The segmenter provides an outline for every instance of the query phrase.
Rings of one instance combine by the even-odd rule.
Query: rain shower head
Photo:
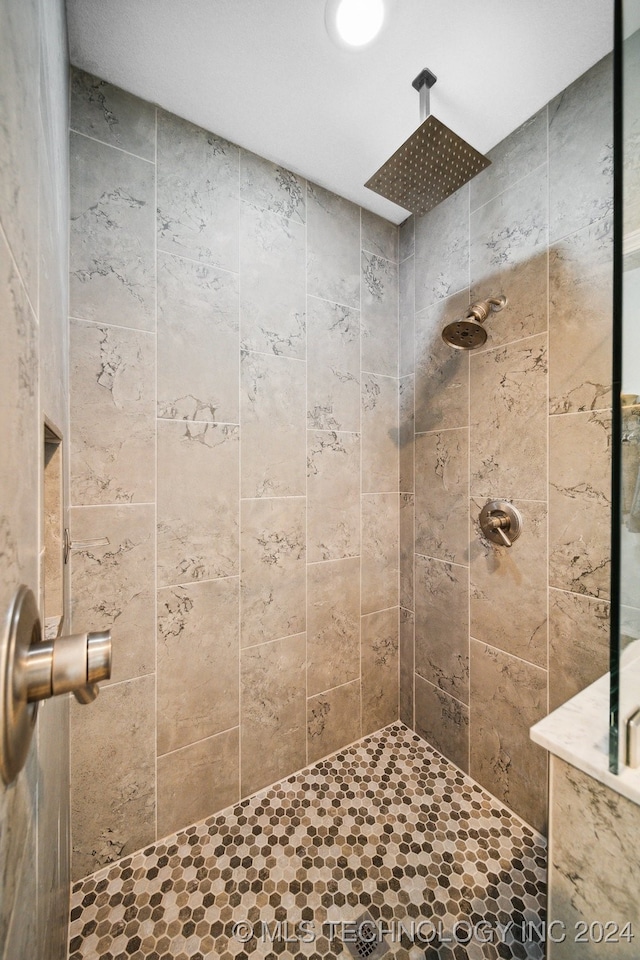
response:
[[[491,161],[477,151],[429,112],[429,91],[438,79],[426,67],[411,84],[419,91],[422,122],[418,128],[366,183],[366,187],[417,215],[424,214],[444,200],[489,165]]]
[[[464,318],[454,321],[446,326],[442,332],[442,339],[448,345],[458,349],[469,350],[483,345],[487,339],[487,332],[483,324],[489,313],[501,311],[507,303],[507,298],[503,296],[489,298],[470,305]]]

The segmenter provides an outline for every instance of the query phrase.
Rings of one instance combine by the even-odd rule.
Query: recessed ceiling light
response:
[[[327,29],[332,39],[341,46],[351,49],[361,49],[372,43],[378,35],[382,27],[385,15],[384,0],[327,0],[325,19]]]

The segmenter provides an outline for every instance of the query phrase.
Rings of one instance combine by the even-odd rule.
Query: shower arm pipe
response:
[[[466,315],[468,318],[472,317],[480,323],[484,322],[491,312],[496,311],[500,311],[507,303],[507,299],[503,296],[497,297],[490,297],[482,301],[477,302],[470,305]]]
[[[430,115],[430,88],[437,82],[437,77],[429,70],[425,67],[412,82],[412,86],[419,92],[420,98],[420,118],[423,123]]]

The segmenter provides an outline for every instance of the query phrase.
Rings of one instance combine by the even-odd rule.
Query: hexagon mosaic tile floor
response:
[[[542,959],[541,931],[545,905],[546,841],[399,722],[245,801],[82,880],[73,887],[70,960],[263,960],[319,960],[323,958],[425,960]]]

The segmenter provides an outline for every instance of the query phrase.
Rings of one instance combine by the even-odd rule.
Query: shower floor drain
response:
[[[389,946],[380,933],[378,927],[367,911],[366,912],[355,920],[355,933],[351,932],[348,939],[345,937],[344,943],[355,960],[379,960],[389,951]]]

